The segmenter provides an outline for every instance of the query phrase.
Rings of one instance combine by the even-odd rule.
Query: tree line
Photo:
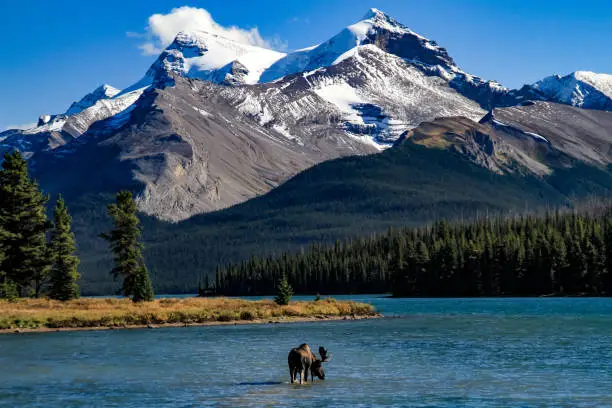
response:
[[[485,218],[466,223],[441,221],[422,228],[390,229],[385,233],[328,245],[316,244],[300,252],[262,258],[256,257],[218,269],[216,275],[216,293],[228,295],[269,295],[275,293],[275,284],[284,273],[297,293],[374,293],[391,292],[397,296],[529,296],[552,295],[612,295],[612,208],[604,211],[552,212],[540,216],[528,215],[510,218]]]
[[[80,275],[78,269],[79,261],[74,234],[71,229],[71,218],[65,201],[60,195],[57,199],[53,211],[53,222],[47,218],[47,205],[50,197],[43,193],[35,180],[30,177],[26,161],[18,151],[5,153],[0,172],[0,298],[10,299],[47,296],[48,298],[65,301],[80,297],[78,282]],[[130,192],[124,191],[117,194],[117,202],[108,206],[108,212],[115,224],[114,230],[100,236],[108,241],[115,258],[115,266],[111,272],[114,277],[123,279],[121,293],[135,301],[152,300],[154,296],[152,287],[142,255],[142,245],[139,241],[141,233],[140,223],[136,213],[136,205]]]

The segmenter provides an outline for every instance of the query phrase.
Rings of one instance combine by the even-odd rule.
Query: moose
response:
[[[328,351],[321,345],[319,348],[320,359],[312,352],[308,344],[304,343],[290,351],[288,357],[288,362],[291,380],[292,385],[296,381],[298,373],[300,374],[300,384],[308,381],[308,372],[310,371],[312,382],[315,376],[322,380],[325,380],[325,373],[323,367],[323,362],[329,361]]]

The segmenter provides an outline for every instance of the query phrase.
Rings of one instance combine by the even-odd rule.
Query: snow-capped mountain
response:
[[[0,151],[17,148],[32,160],[33,168],[49,190],[77,194],[91,190],[129,188],[136,191],[140,210],[163,219],[178,221],[199,213],[225,208],[265,193],[294,175],[322,161],[344,156],[374,153],[389,147],[405,132],[435,118],[460,116],[478,122],[491,109],[500,106],[513,106],[529,99],[549,100],[592,109],[610,109],[610,76],[582,73],[571,75],[574,80],[552,77],[518,90],[508,90],[495,81],[488,81],[462,71],[445,49],[378,10],[372,9],[362,19],[321,44],[292,52],[284,53],[238,42],[203,31],[179,33],[138,82],[123,90],[103,85],[73,104],[64,114],[41,116],[37,127],[26,130],[12,130],[0,134]],[[94,175],[105,184],[87,182]]]
[[[172,44],[163,52],[141,83],[165,83],[169,71],[189,77],[208,80],[212,82],[229,85],[268,83],[290,75],[332,66],[358,53],[363,47],[374,46],[385,52],[403,59],[428,75],[441,77],[454,89],[465,96],[478,102],[483,108],[488,109],[501,103],[511,104],[517,101],[507,90],[495,81],[486,81],[462,71],[455,63],[446,50],[433,41],[414,32],[399,22],[377,9],[371,9],[360,21],[345,28],[332,38],[318,45],[285,54],[250,45],[240,44],[228,39],[204,32],[179,33]]]
[[[612,110],[612,75],[604,74],[599,74],[587,71],[577,71],[566,76],[554,75],[537,82],[530,87],[541,96],[543,99],[587,109]]]
[[[269,82],[288,75],[300,72],[311,71],[336,64],[358,52],[360,47],[371,44],[376,46],[385,51],[405,59],[418,61],[424,64],[449,66],[454,64],[444,49],[440,47],[434,42],[419,35],[377,9],[371,9],[360,21],[343,29],[340,33],[319,45],[290,53],[272,64],[261,76],[261,82]]]

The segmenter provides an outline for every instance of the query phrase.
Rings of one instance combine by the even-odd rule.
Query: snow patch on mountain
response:
[[[336,106],[339,110],[345,114],[345,120],[363,124],[363,121],[355,107],[357,105],[364,103],[364,101],[357,93],[357,91],[345,82],[332,83],[327,84],[323,83],[320,87],[315,89],[314,92],[323,99]]]
[[[606,74],[596,73],[588,71],[578,71],[574,73],[574,77],[578,80],[588,84],[597,89],[605,95],[612,98],[612,75]]]
[[[122,94],[116,97],[108,99],[102,99],[98,101],[92,106],[75,115],[70,116],[67,122],[70,127],[70,133],[74,136],[79,136],[86,132],[94,122],[112,117],[122,112],[132,106],[140,97],[148,87],[143,88]]]
[[[279,133],[288,139],[297,141],[299,144],[303,146],[304,144],[299,137],[292,134],[290,132],[284,125],[274,124],[272,127],[272,129]]]
[[[388,148],[392,147],[392,144],[386,143],[380,143],[375,139],[367,135],[363,135],[355,134],[347,131],[347,135],[351,138],[363,144],[373,147],[378,151],[382,151]]]
[[[85,96],[77,102],[73,102],[65,114],[68,115],[73,115],[78,113],[96,104],[100,100],[105,99],[109,99],[119,94],[120,90],[113,87],[109,85],[104,84]]]
[[[206,117],[210,117],[213,115],[205,110],[194,106],[193,109],[197,112],[201,114],[202,116]]]
[[[0,153],[13,149],[17,149],[28,159],[39,152],[54,150],[67,145],[75,146],[71,143],[85,134],[94,123],[105,120],[103,132],[108,133],[119,128],[129,121],[135,103],[147,88],[138,89],[127,93],[120,93],[114,88],[103,86],[81,99],[79,107],[74,103],[69,111],[77,113],[70,114],[48,115],[41,115],[37,126],[23,130],[9,130],[0,134],[2,141],[0,148]],[[76,148],[67,147],[58,152],[58,157],[75,152]],[[95,99],[98,99],[91,106],[81,109]],[[114,93],[115,97],[108,97]]]
[[[536,139],[541,140],[547,143],[549,143],[549,141],[544,137],[536,133],[531,132],[527,132],[525,131],[524,133]]]

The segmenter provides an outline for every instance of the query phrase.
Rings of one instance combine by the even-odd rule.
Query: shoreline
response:
[[[64,327],[54,328],[48,327],[0,329],[0,335],[15,334],[61,332],[88,331],[128,330],[137,329],[149,329],[180,328],[210,326],[227,326],[250,325],[279,324],[307,323],[312,322],[343,321],[367,320],[384,318],[385,316],[379,313],[375,313],[371,315],[318,316],[298,317],[286,317],[263,319],[226,321],[212,321],[192,323],[174,323],[144,324],[113,326],[73,327]]]
[[[90,330],[111,330],[129,328],[144,328],[247,324],[261,324],[334,320],[346,320],[378,316],[377,311],[370,304],[351,301],[338,301],[332,298],[316,301],[296,301],[286,305],[277,305],[273,300],[251,300],[220,298],[157,299],[153,301],[135,303],[128,299],[104,298],[82,298],[64,302],[47,299],[24,298],[13,301],[0,300],[0,334],[15,333]]]

